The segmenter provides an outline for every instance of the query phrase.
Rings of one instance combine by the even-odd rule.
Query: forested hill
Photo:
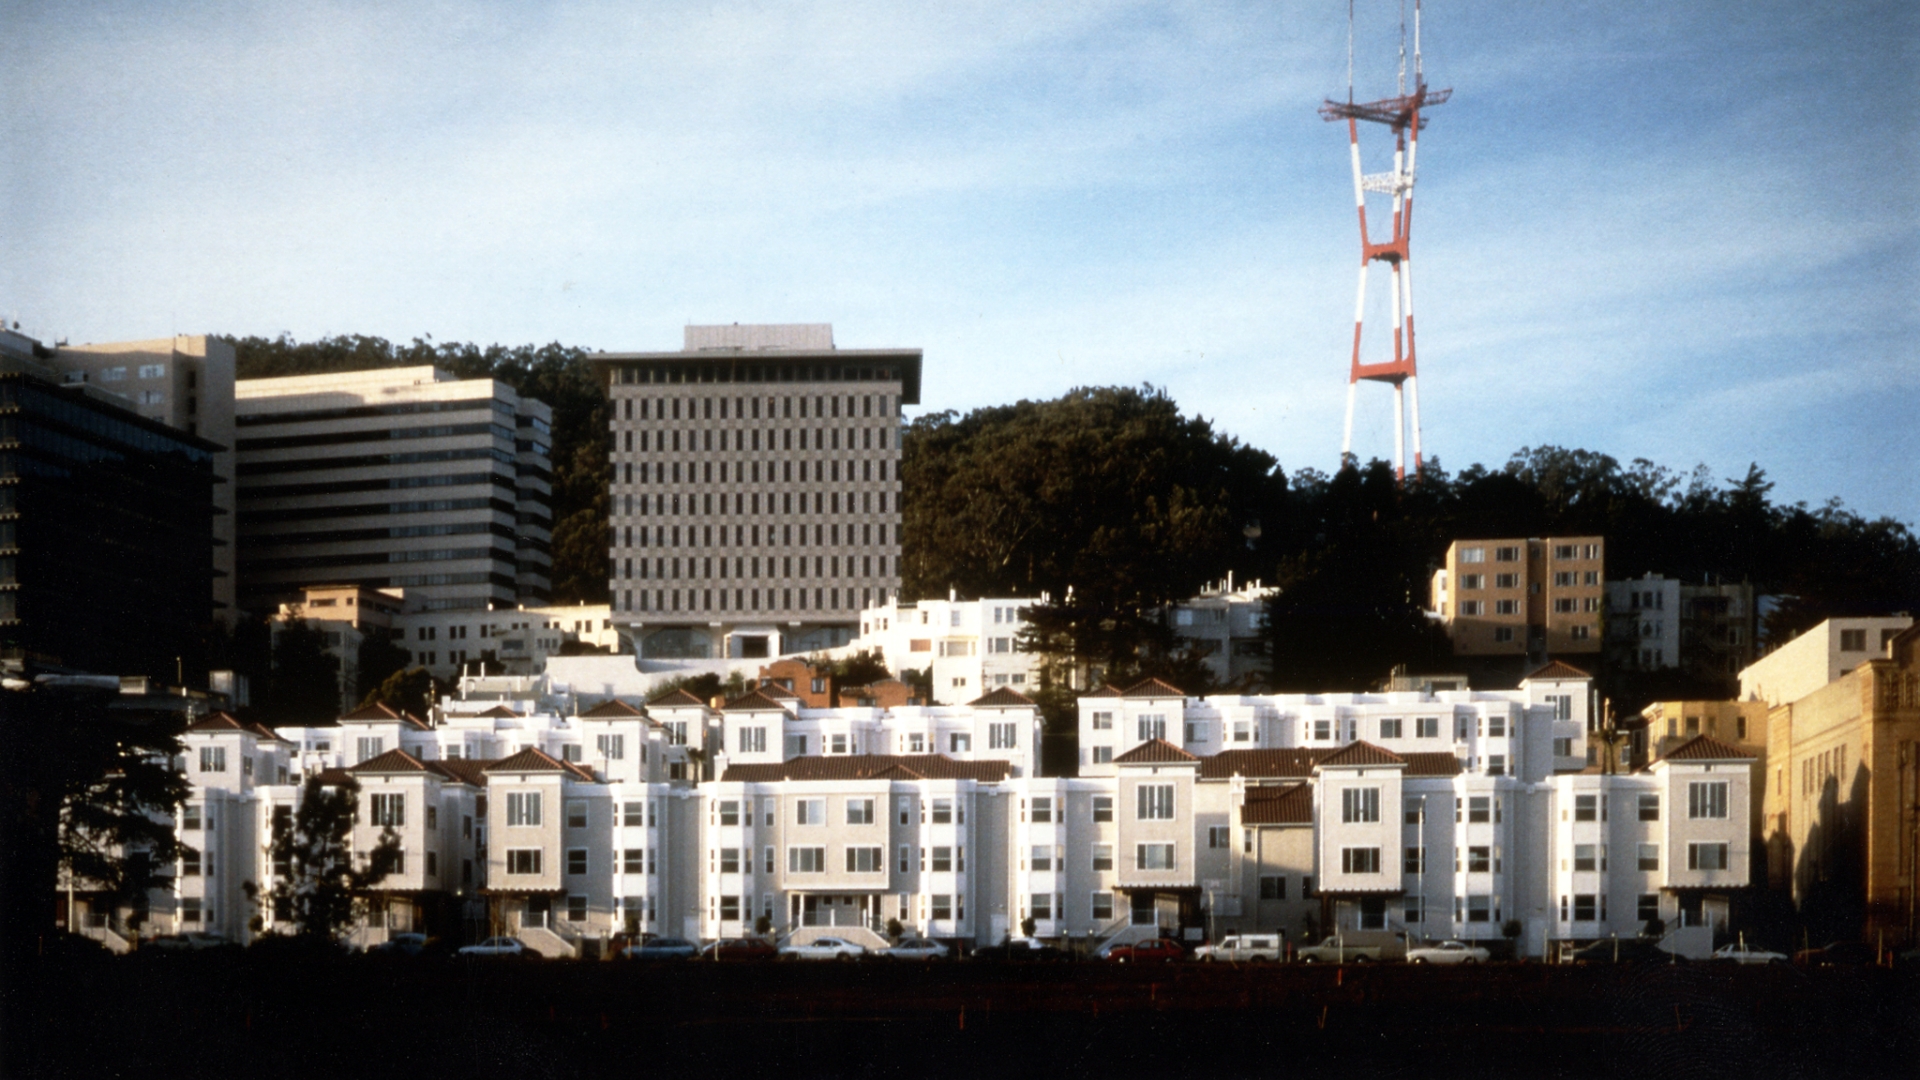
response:
[[[1418,654],[1429,575],[1452,538],[1596,533],[1607,536],[1610,579],[1658,573],[1692,582],[1749,580],[1762,592],[1792,597],[1770,624],[1775,635],[1797,632],[1830,615],[1920,609],[1920,542],[1906,523],[1862,518],[1839,504],[1779,506],[1758,464],[1736,479],[1557,447],[1526,448],[1498,467],[1472,466],[1450,475],[1434,460],[1420,479],[1400,486],[1382,461],[1328,475],[1307,468],[1287,476],[1274,458],[1183,414],[1164,392],[1150,388],[1079,388],[1053,400],[924,415],[911,422],[904,445],[904,575],[907,597],[1066,594],[1118,607],[1182,596],[1232,570],[1240,580],[1259,577],[1286,589],[1274,613],[1275,651],[1303,648],[1330,664],[1346,653],[1361,657],[1375,678],[1381,656]],[[580,348],[560,345],[506,347],[348,336],[313,341],[235,339],[241,378],[433,363],[462,377],[496,377],[554,408],[556,601],[605,602],[607,482],[605,400]]]

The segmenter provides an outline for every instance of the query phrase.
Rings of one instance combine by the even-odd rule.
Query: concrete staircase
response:
[[[517,936],[524,946],[545,958],[552,959],[570,959],[576,956],[575,947],[555,931],[542,927],[524,925],[518,931]]]

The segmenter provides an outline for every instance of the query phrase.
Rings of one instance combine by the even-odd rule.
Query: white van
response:
[[[1242,962],[1280,962],[1284,957],[1282,938],[1277,934],[1239,934],[1226,936],[1217,944],[1203,946],[1193,951],[1193,959],[1205,962],[1223,961]]]

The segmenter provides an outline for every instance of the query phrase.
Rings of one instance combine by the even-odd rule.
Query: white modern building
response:
[[[1870,659],[1886,656],[1890,641],[1914,622],[1910,616],[1903,614],[1890,616],[1835,618],[1824,621],[1738,672],[1742,699],[1766,701],[1772,707],[1799,700],[1832,683]]]
[[[1648,671],[1679,667],[1681,658],[1681,584],[1677,579],[1662,577],[1650,573],[1639,579],[1606,582],[1607,642],[1611,653],[1629,669]]]
[[[1017,638],[1025,626],[1024,611],[1034,605],[1049,602],[1045,594],[1038,598],[1005,598],[961,600],[954,596],[903,604],[896,598],[860,612],[860,635],[836,653],[871,652],[897,674],[910,670],[930,671],[933,699],[937,702],[964,702],[1001,687],[1021,693],[1037,685],[1041,657],[1019,650]]]

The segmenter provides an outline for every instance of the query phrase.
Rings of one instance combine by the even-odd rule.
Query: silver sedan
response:
[[[1407,962],[1415,964],[1434,964],[1438,965],[1475,964],[1486,962],[1491,955],[1487,949],[1456,940],[1449,940],[1434,944],[1428,944],[1407,950]]]

